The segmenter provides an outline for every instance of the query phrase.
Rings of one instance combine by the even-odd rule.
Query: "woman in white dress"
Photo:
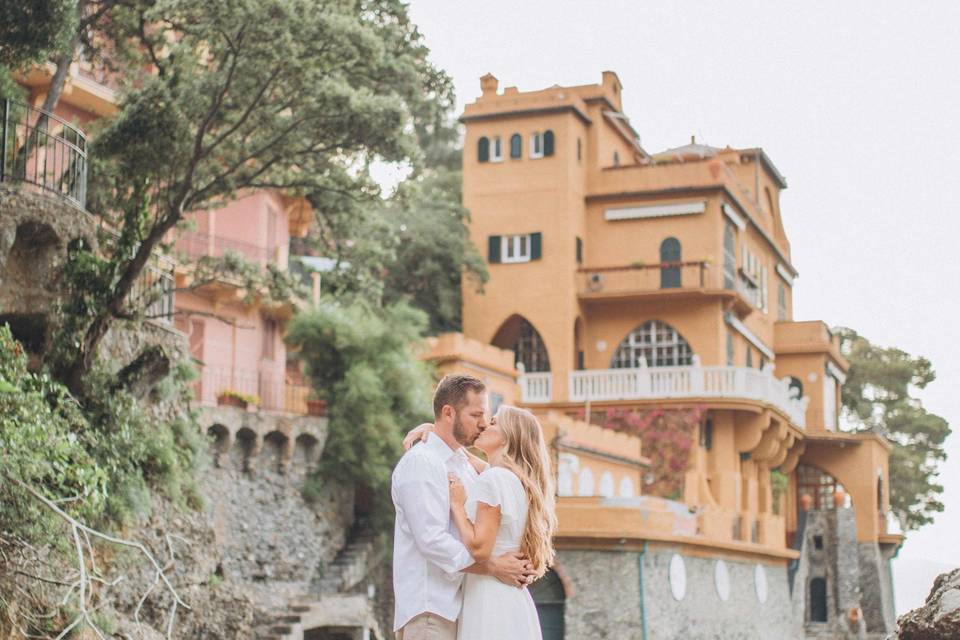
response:
[[[486,453],[488,467],[480,474],[475,500],[468,504],[465,489],[452,473],[449,480],[452,513],[464,544],[478,561],[509,552],[520,551],[528,557],[537,578],[542,577],[555,558],[552,540],[556,527],[554,489],[549,455],[539,422],[530,411],[503,405],[473,445]],[[458,626],[458,640],[542,640],[537,612],[529,590],[509,586],[490,576],[469,574],[465,578],[462,611]]]

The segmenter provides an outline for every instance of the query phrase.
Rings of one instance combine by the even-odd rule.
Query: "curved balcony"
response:
[[[80,208],[85,208],[87,182],[87,142],[85,134],[78,128],[50,113],[7,99],[0,99],[0,182],[10,181],[23,182],[60,197]]]
[[[626,369],[584,370],[570,373],[568,402],[590,402],[660,399],[714,398],[752,400],[769,404],[786,415],[792,424],[805,429],[808,398],[797,398],[787,379],[776,379],[770,366],[762,370],[747,367],[727,366],[694,366],[646,367]],[[523,403],[542,403],[551,401],[548,382],[543,379],[551,374],[529,374],[519,377]]]

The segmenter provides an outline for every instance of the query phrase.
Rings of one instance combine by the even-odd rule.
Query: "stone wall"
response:
[[[688,640],[743,640],[776,638],[786,640],[803,638],[802,621],[793,616],[787,574],[786,563],[760,564],[727,557],[718,571],[728,577],[722,584],[724,600],[717,587],[718,560],[685,555],[683,550],[657,546],[643,553],[632,551],[582,551],[564,550],[559,553],[560,570],[569,584],[565,615],[566,637],[653,640],[683,639]],[[676,566],[681,562],[685,588],[679,601],[671,589],[671,561]],[[764,602],[760,602],[756,580],[758,565],[766,586]],[[646,639],[643,634],[643,614],[646,618]],[[642,570],[643,598],[641,604],[641,564]],[[682,561],[672,560],[676,554]]]

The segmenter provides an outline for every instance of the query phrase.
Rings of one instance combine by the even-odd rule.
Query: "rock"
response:
[[[960,637],[960,568],[951,572],[940,575],[936,580],[923,606],[907,613],[898,620],[898,633],[893,637],[899,640],[954,640]]]

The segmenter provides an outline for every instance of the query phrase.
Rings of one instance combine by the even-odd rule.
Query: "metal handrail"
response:
[[[17,181],[31,184],[56,195],[81,208],[85,208],[88,164],[86,135],[77,127],[51,113],[5,98],[0,98],[0,181]]]

